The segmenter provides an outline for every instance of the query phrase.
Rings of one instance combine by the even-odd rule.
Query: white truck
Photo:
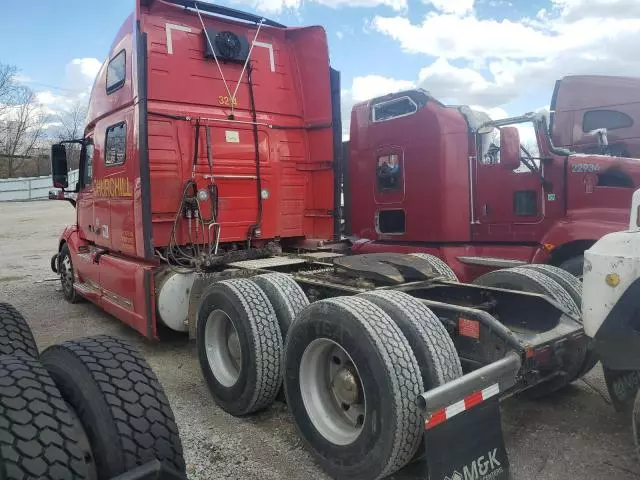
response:
[[[633,428],[636,445],[640,447],[640,395],[637,390],[640,385],[640,189],[633,196],[628,230],[605,235],[585,253],[582,308],[585,333],[594,340],[595,349],[599,355],[603,365],[606,383],[615,408],[619,411],[633,411]]]

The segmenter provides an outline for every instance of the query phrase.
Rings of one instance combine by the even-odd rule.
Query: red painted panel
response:
[[[100,258],[100,285],[102,289],[102,305],[104,309],[124,322],[137,330],[143,335],[147,335],[148,322],[150,322],[155,333],[155,308],[151,308],[152,318],[147,319],[146,308],[147,298],[152,302],[154,297],[153,292],[147,297],[144,288],[144,270],[152,271],[152,267],[144,265],[136,261],[112,255],[105,255]],[[153,289],[153,279],[150,284]]]
[[[445,107],[429,96],[425,105],[414,114],[376,123],[371,121],[371,102],[356,105],[352,113],[352,119],[349,160],[349,193],[351,200],[349,216],[354,234],[361,237],[383,240],[392,238],[397,241],[470,241],[469,172],[469,140],[466,122],[456,109]],[[404,193],[376,193],[376,170],[379,154],[402,151],[402,170]],[[403,208],[406,216],[406,229],[404,234],[395,234],[391,236],[376,232],[375,223],[377,211],[390,208]]]
[[[259,202],[256,177],[255,153],[247,71],[241,77],[242,65],[227,62],[222,65],[224,80],[215,62],[204,58],[204,41],[201,24],[196,15],[173,6],[156,2],[142,9],[141,25],[148,35],[149,56],[149,151],[155,248],[167,245],[185,183],[193,177],[201,189],[214,182],[219,192],[219,221],[222,225],[221,242],[246,241],[251,226],[257,222]],[[258,140],[263,196],[261,229],[263,238],[286,237],[332,238],[333,180],[331,165],[333,158],[328,54],[325,31],[318,27],[285,30],[263,26],[252,54],[253,86],[259,126]],[[252,41],[255,35],[255,26],[204,15],[205,24],[218,30],[229,30]],[[178,242],[189,243],[188,220],[179,219],[177,229]],[[208,164],[205,130],[207,126],[211,129],[213,181]],[[232,92],[237,88],[237,107],[232,111],[224,79]],[[197,160],[194,168],[196,118],[200,124]],[[174,120],[156,114],[188,115],[192,120]],[[209,201],[201,206],[208,217]],[[197,235],[193,224],[190,237]]]

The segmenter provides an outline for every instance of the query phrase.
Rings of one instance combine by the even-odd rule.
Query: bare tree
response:
[[[2,115],[3,109],[10,103],[10,99],[15,87],[15,75],[17,70],[15,66],[0,63],[0,115]]]
[[[58,130],[58,138],[60,141],[81,139],[83,137],[85,120],[88,108],[86,102],[77,99],[70,107],[56,116],[57,121],[61,124]],[[80,156],[80,145],[76,144],[69,144],[67,147],[69,168],[73,169],[78,168]]]
[[[37,144],[44,136],[44,128],[47,118],[42,112],[34,92],[26,86],[18,85],[13,88],[3,115],[4,119],[4,141],[0,152],[5,158],[7,173],[9,177],[13,176],[18,168],[24,164],[25,158],[32,154]]]
[[[79,139],[83,137],[84,124],[87,113],[87,106],[86,102],[77,99],[71,106],[71,107],[56,116],[57,121],[61,124],[58,133],[58,139],[61,141]]]
[[[4,150],[4,145],[6,140],[7,130],[7,123],[5,119],[6,113],[12,100],[11,98],[15,88],[15,80],[16,68],[13,66],[0,63],[0,151]]]

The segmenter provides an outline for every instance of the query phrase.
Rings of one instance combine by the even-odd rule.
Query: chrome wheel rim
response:
[[[228,388],[233,386],[238,380],[240,376],[242,364],[242,352],[237,331],[230,318],[224,311],[218,309],[213,311],[207,318],[205,329],[205,350],[209,366],[216,380],[223,386]]]
[[[302,399],[307,413],[316,430],[327,440],[336,445],[344,446],[353,443],[362,432],[366,416],[366,396],[357,367],[348,353],[337,343],[324,337],[311,342],[304,351],[300,363],[299,379]]]
[[[74,280],[73,271],[70,259],[68,255],[65,255],[60,265],[60,274],[62,286],[65,292],[69,293],[73,291],[73,286]]]

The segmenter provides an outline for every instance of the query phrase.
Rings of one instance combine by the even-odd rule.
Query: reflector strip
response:
[[[472,338],[477,340],[480,336],[480,321],[468,319],[461,317],[458,320],[458,330],[460,335]]]
[[[500,393],[499,384],[496,383],[482,390],[473,393],[465,397],[464,399],[446,407],[433,412],[425,423],[425,429],[427,430],[431,429],[458,414],[473,407],[490,398]]]

